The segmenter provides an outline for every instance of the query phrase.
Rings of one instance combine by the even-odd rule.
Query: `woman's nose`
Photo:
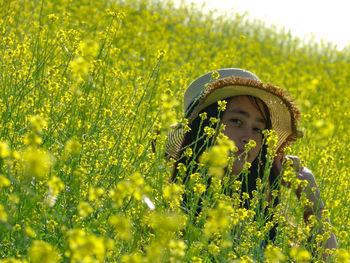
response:
[[[249,141],[253,140],[255,140],[251,137],[244,136],[242,139],[242,142],[244,145],[249,143]]]
[[[243,142],[245,144],[249,142],[249,141],[254,139],[253,137],[253,133],[251,129],[248,128],[244,129],[244,130],[241,136],[241,142]]]
[[[249,140],[245,135],[244,137],[242,137],[241,141],[245,144],[246,144],[250,141]]]

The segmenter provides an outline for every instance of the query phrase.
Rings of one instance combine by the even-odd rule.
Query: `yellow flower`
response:
[[[126,240],[130,240],[131,238],[131,224],[129,219],[124,216],[120,216],[114,215],[109,218],[109,223],[113,228],[117,236],[118,237]]]
[[[22,160],[25,167],[25,175],[30,178],[30,177],[34,177],[38,179],[45,179],[48,174],[52,165],[53,165],[54,161],[54,160],[50,153],[42,149],[35,148],[31,147],[29,147],[23,152],[22,156]]]
[[[67,236],[68,234],[68,244],[71,251],[71,255],[70,256],[71,262],[103,262],[107,245],[106,241],[102,238],[98,237],[94,235],[85,233],[83,230],[78,229],[68,230]]]
[[[89,216],[93,211],[93,210],[89,204],[87,202],[81,201],[78,205],[77,207],[78,209],[79,216],[84,217],[82,218]]]
[[[181,176],[185,175],[186,171],[187,171],[187,167],[182,163],[179,163],[177,166],[177,168],[179,175],[183,175]]]
[[[96,188],[90,187],[89,192],[89,201],[97,201],[104,193],[105,192],[103,188]]]
[[[168,245],[170,253],[170,262],[182,262],[182,260],[185,255],[186,244],[181,240],[170,240]]]
[[[202,259],[198,257],[194,256],[191,258],[191,262],[196,263],[202,263]]]
[[[5,158],[9,156],[10,154],[10,149],[7,143],[5,142],[0,142],[0,158]]]
[[[10,184],[11,183],[9,179],[8,179],[2,175],[0,175],[0,188],[3,187],[8,187]]]
[[[15,226],[13,228],[14,231],[18,231],[22,229],[21,225],[17,224],[15,224]]]
[[[201,184],[202,183],[198,183],[194,186],[193,191],[196,193],[201,194],[205,192],[206,190],[206,189],[205,185]]]
[[[249,140],[248,144],[245,144],[245,148],[248,152],[249,151],[254,148],[256,147],[256,142],[253,140]]]
[[[26,134],[23,139],[24,143],[29,146],[33,146],[40,145],[42,142],[42,140],[40,136],[35,132],[30,132]]]
[[[36,238],[37,234],[36,233],[31,227],[27,226],[25,227],[25,231],[28,236],[32,238]]]
[[[200,162],[203,163],[207,163],[210,165],[209,170],[208,172],[212,175],[214,175],[218,177],[222,177],[224,172],[224,168],[226,167],[229,160],[229,157],[230,153],[237,150],[232,140],[230,140],[226,137],[227,136],[219,135],[217,140],[218,144],[212,147],[200,157]]]
[[[54,220],[50,220],[47,222],[47,226],[48,230],[52,232],[53,231],[58,227],[58,223]]]
[[[198,173],[194,173],[190,175],[190,177],[191,181],[196,182],[198,182],[200,179],[200,174]]]
[[[61,180],[61,179],[55,176],[52,176],[48,183],[49,191],[50,194],[54,196],[57,196],[61,190],[62,191],[64,189],[64,185]]]
[[[66,144],[64,149],[66,157],[67,156],[77,154],[81,151],[82,146],[80,142],[75,138],[71,138],[73,139],[68,140]]]
[[[140,263],[145,262],[143,261],[141,256],[137,254],[124,254],[121,258],[121,262],[124,263]]]
[[[216,245],[212,243],[211,242],[208,246],[208,250],[210,254],[215,255],[219,253],[220,252],[220,248]]]
[[[119,20],[123,20],[126,16],[126,13],[122,11],[123,12],[118,12],[117,16]]]
[[[274,151],[278,141],[278,137],[276,131],[274,130],[264,130],[263,133],[266,138],[266,142],[265,143],[268,147],[269,150],[273,152],[273,156],[274,155]]]
[[[114,11],[113,11],[109,8],[108,8],[104,11],[106,11],[107,15],[114,17],[118,14]]]
[[[192,148],[186,148],[185,152],[184,153],[185,156],[187,157],[191,157],[193,153]]]
[[[6,222],[7,220],[7,213],[5,211],[4,206],[0,204],[0,221]]]
[[[215,134],[215,129],[211,128],[212,127],[205,126],[204,129],[204,134],[210,138],[214,136]]]
[[[43,129],[47,127],[47,123],[45,119],[42,116],[38,115],[33,115],[35,116],[30,117],[30,122],[32,130],[35,132],[41,133]]]
[[[208,119],[207,118],[207,113],[205,112],[201,113],[200,112],[199,116],[201,119],[202,120]]]
[[[10,194],[8,197],[8,201],[11,203],[16,204],[18,204],[20,200],[18,196],[14,194]]]
[[[228,202],[226,202],[220,201],[217,206],[217,207],[210,209],[208,213],[209,217],[204,226],[204,234],[208,237],[209,237],[216,233],[221,233],[227,231],[230,224],[230,216],[233,211],[232,205]]]
[[[219,119],[214,117],[210,117],[209,120],[209,122],[212,124],[210,125],[215,125],[219,120]]]
[[[212,81],[217,80],[220,76],[219,72],[215,71],[213,73],[212,71],[211,80]]]
[[[265,251],[264,253],[266,257],[266,262],[273,263],[277,263],[283,261],[285,258],[284,254],[283,254],[279,248],[271,246],[268,246]]]
[[[184,191],[184,185],[178,185],[174,183],[170,183],[170,184],[164,186],[163,189],[163,195],[166,201],[167,200],[171,205],[172,206],[179,206],[182,199],[182,195]]]
[[[225,111],[226,109],[227,101],[223,100],[222,101],[220,100],[216,103],[218,103],[218,110],[221,111]]]
[[[108,118],[111,118],[113,116],[113,112],[109,109],[104,109],[103,112],[104,116]]]
[[[347,232],[343,230],[343,232],[342,230],[339,234],[339,238],[345,240],[347,239],[349,234],[347,233],[349,232]]]
[[[163,194],[165,198],[170,200],[176,198],[182,194],[184,190],[183,187],[183,185],[178,185],[174,183],[170,184],[169,184],[163,187]]]
[[[155,210],[154,210],[145,218],[145,222],[149,225],[148,226],[152,227],[157,234],[157,238],[158,238],[163,242],[168,242],[170,236],[171,236],[177,231],[181,229],[185,226],[187,220],[186,216],[179,213],[171,212],[172,213],[166,212],[159,212]]]
[[[162,50],[158,50],[158,53],[157,58],[159,59],[163,58],[166,54],[167,53],[166,50],[160,49]]]
[[[33,263],[54,263],[59,261],[59,258],[57,253],[53,247],[49,244],[41,240],[35,240],[31,246],[28,253],[29,257]]]
[[[79,46],[81,51],[82,56],[87,59],[91,59],[95,58],[98,54],[99,50],[99,44],[92,40],[84,40],[86,41],[82,41]]]
[[[305,262],[309,262],[310,259],[311,261],[311,256],[309,252],[302,248],[299,248],[293,247],[290,252],[290,256],[296,260],[296,262],[301,263]]]
[[[346,249],[337,249],[335,253],[335,263],[350,263],[350,252],[345,250]]]
[[[0,263],[27,263],[27,261],[23,261],[15,258],[7,258],[3,260],[0,260]]]
[[[243,166],[243,170],[242,168],[243,171],[249,171],[247,170],[251,167],[251,163],[247,162],[245,162]]]
[[[71,71],[74,77],[75,76],[81,76],[79,77],[86,76],[89,72],[89,63],[82,57],[77,57],[72,61],[71,61],[69,66],[70,66]]]
[[[57,15],[53,14],[50,14],[47,16],[49,20],[53,23],[57,21],[59,18]]]
[[[191,129],[188,124],[189,124],[188,119],[184,118],[181,123],[181,124],[183,128],[184,133],[186,133],[190,131],[191,131]]]
[[[61,180],[57,177],[56,176],[52,176],[48,183],[48,187],[46,201],[48,205],[52,207],[55,203],[57,198],[57,196],[61,190],[62,191],[64,189],[64,185]]]

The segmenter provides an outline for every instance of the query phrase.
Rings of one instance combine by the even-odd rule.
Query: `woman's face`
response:
[[[239,151],[235,153],[237,157],[245,151],[245,146],[250,140],[254,140],[256,143],[256,147],[252,149],[248,152],[247,161],[252,163],[258,155],[262,144],[262,139],[263,137],[262,132],[266,127],[266,121],[265,119],[253,101],[247,96],[238,96],[232,98],[227,105],[222,117],[222,123],[226,125],[226,127],[223,133],[230,139],[233,140]],[[234,162],[232,173],[238,175],[241,171],[245,162],[245,157],[243,154],[238,160]],[[264,108],[261,101],[257,100],[259,108],[263,110]]]

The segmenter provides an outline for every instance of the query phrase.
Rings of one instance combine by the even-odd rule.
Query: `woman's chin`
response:
[[[237,159],[233,164],[232,170],[231,174],[235,175],[239,175],[243,169],[244,164],[245,162],[244,158],[240,159]]]

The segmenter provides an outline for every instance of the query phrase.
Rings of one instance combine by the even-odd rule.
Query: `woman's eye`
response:
[[[259,128],[253,128],[254,131],[259,134],[262,134],[262,130]]]
[[[242,123],[241,120],[237,119],[231,119],[231,122],[235,124],[240,125]]]

